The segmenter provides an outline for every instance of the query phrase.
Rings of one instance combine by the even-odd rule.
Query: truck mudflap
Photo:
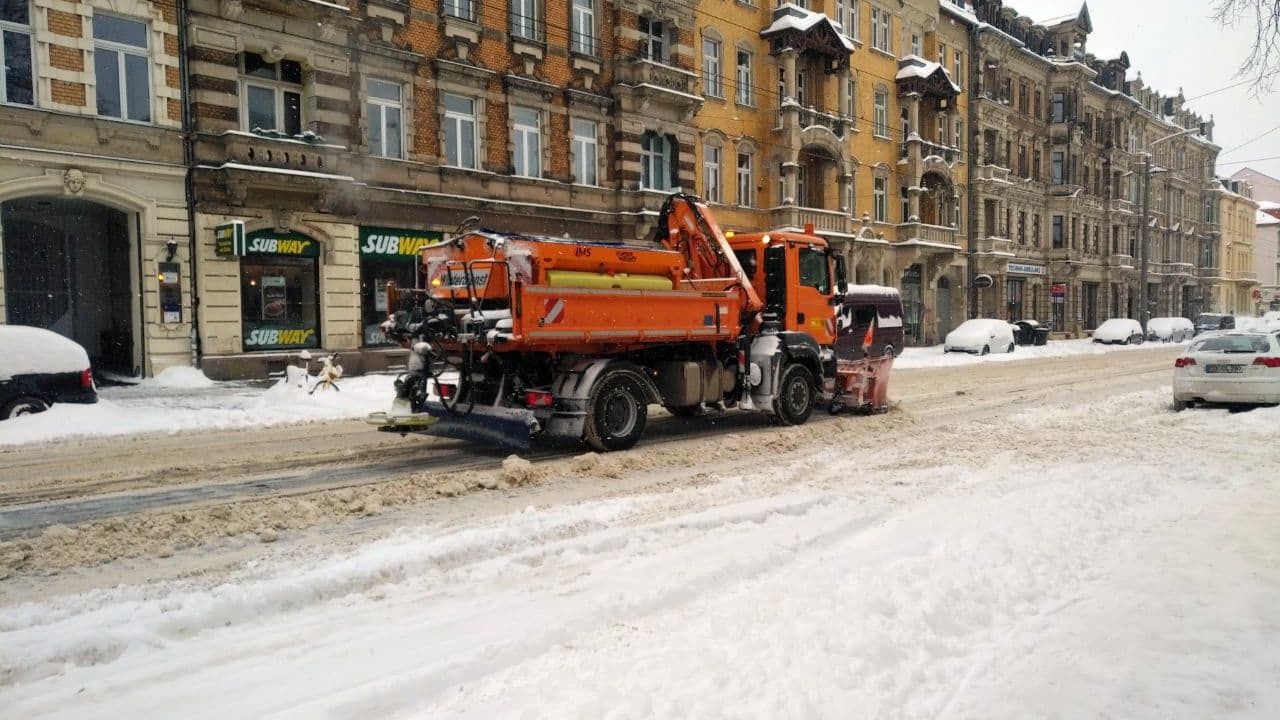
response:
[[[428,401],[424,406],[424,410],[434,421],[424,427],[410,431],[436,436],[526,450],[530,448],[534,436],[541,430],[539,422],[531,410],[485,406],[466,407],[462,402],[458,407],[448,408],[436,401]]]

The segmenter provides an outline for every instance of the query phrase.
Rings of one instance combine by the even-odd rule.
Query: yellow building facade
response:
[[[1213,308],[1218,311],[1239,314],[1254,314],[1260,300],[1254,297],[1254,291],[1259,288],[1254,255],[1254,243],[1258,204],[1252,198],[1252,188],[1244,181],[1223,179],[1219,203],[1220,223],[1221,231],[1217,252],[1221,280],[1215,287]]]
[[[903,292],[909,343],[936,343],[964,317],[964,261],[965,117],[964,80],[968,59],[968,27],[954,18],[940,15],[937,0],[811,0],[807,4],[753,5],[737,0],[703,0],[697,7],[695,42],[703,103],[693,119],[699,135],[695,152],[696,192],[710,202],[726,229],[808,228],[825,237],[845,256],[851,282],[890,285]]]

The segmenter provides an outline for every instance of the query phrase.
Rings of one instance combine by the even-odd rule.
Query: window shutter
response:
[[[681,186],[679,171],[679,163],[680,161],[679,146],[675,135],[667,135],[666,139],[669,152],[670,180],[670,188],[673,189]]]

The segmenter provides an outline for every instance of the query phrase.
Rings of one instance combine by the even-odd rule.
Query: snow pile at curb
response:
[[[210,388],[215,386],[215,382],[206,376],[197,368],[185,366],[175,366],[164,369],[149,381],[160,387],[182,389]]]
[[[362,417],[370,412],[387,409],[394,395],[394,377],[386,375],[367,375],[340,379],[338,391],[320,389],[309,395],[305,389],[281,381],[266,389],[230,384],[215,384],[198,392],[154,392],[157,383],[149,382],[137,387],[103,390],[98,403],[92,405],[56,404],[45,412],[0,422],[0,447],[96,436],[116,436],[146,433],[171,433],[253,427]],[[197,389],[198,380],[188,372],[169,378],[183,384],[179,390]]]
[[[1125,351],[1134,351],[1142,349],[1184,347],[1187,343],[1172,343],[1150,342],[1139,345],[1105,345],[1093,342],[1089,339],[1051,341],[1045,346],[1018,346],[1013,353],[994,353],[982,356],[960,352],[944,353],[942,345],[916,348],[905,348],[894,363],[894,369],[906,369],[959,366],[985,362],[1011,362],[1024,360],[1094,355]]]

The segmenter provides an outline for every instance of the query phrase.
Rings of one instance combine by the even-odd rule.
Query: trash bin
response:
[[[1034,345],[1039,346],[1043,346],[1047,344],[1050,334],[1050,330],[1047,328],[1037,327],[1034,331],[1035,335],[1034,340]]]
[[[1015,342],[1019,345],[1035,345],[1036,333],[1039,323],[1033,320],[1022,320],[1012,323],[1016,329],[1015,334]]]

